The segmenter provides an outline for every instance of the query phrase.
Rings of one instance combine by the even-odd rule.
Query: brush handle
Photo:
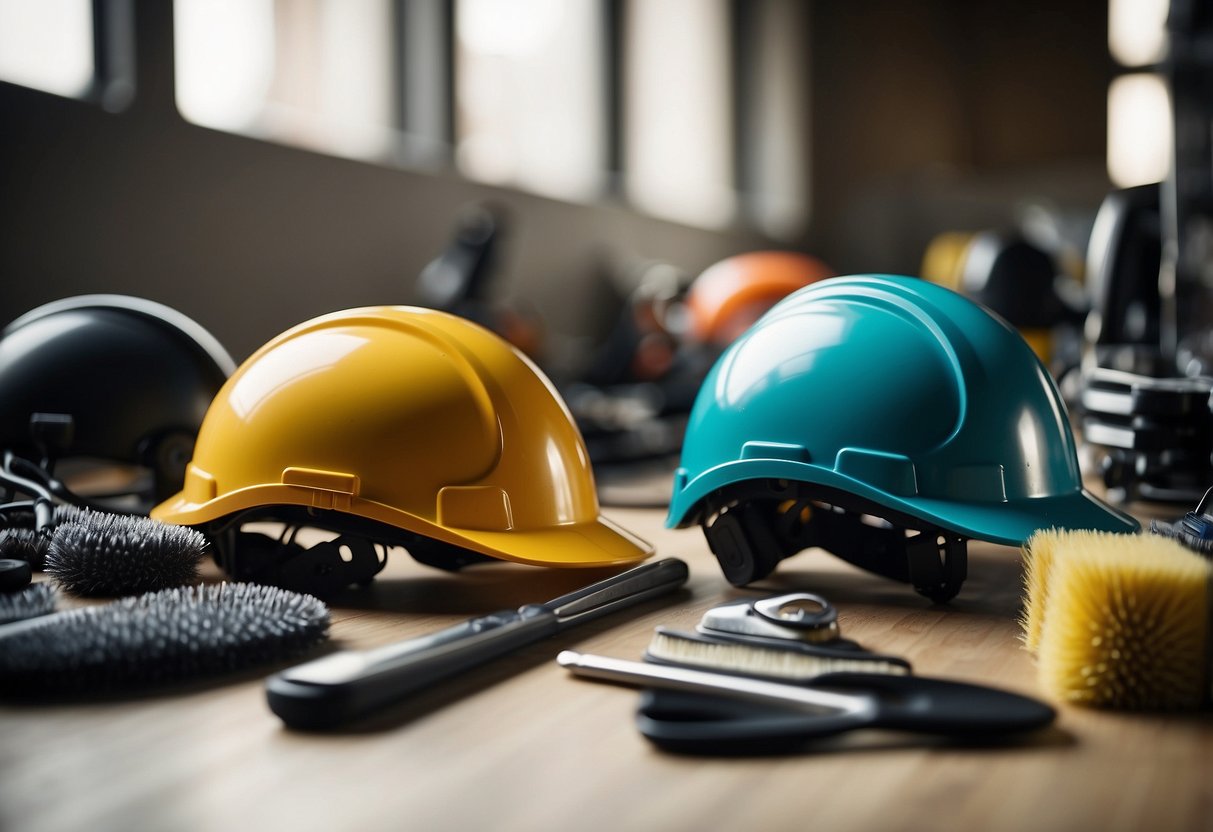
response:
[[[267,679],[267,698],[271,710],[292,728],[313,729],[330,728],[365,717],[438,681],[557,633],[558,617],[540,606],[531,606],[520,612],[508,610],[473,619],[429,635],[364,652],[343,651],[284,671]]]

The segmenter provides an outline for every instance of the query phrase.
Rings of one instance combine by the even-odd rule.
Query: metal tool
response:
[[[671,558],[646,564],[542,604],[531,604],[482,616],[426,636],[362,652],[347,651],[333,654],[279,673],[267,680],[267,697],[270,709],[290,727],[312,729],[335,727],[370,714],[444,678],[483,663],[578,624],[671,591],[686,583],[688,568],[682,560]]]
[[[679,751],[742,752],[787,750],[810,740],[861,728],[883,728],[948,736],[979,737],[1001,736],[1043,727],[1054,720],[1054,709],[1036,700],[993,688],[914,676],[854,673],[828,674],[809,685],[792,685],[685,668],[643,663],[565,651],[559,654],[556,661],[578,676],[658,689],[646,698],[638,715],[638,725],[647,738],[666,749]]]
[[[836,640],[840,636],[836,609],[824,597],[802,591],[758,600],[744,600],[715,607],[706,612],[697,628],[699,632],[711,635],[727,634],[799,642],[821,643]]]
[[[901,658],[873,653],[853,641],[841,637],[837,611],[824,597],[806,591],[753,600],[734,601],[708,610],[692,634],[658,626],[645,653],[645,661],[691,667],[789,682],[806,683],[825,673],[850,672],[907,674],[911,672],[910,664]]]

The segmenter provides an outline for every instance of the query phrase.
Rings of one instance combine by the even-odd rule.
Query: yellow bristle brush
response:
[[[1037,531],[1023,547],[1023,556],[1025,591],[1021,622],[1025,647],[1031,652],[1035,653],[1039,645],[1047,593],[1047,578],[1059,539],[1064,535],[1072,533],[1051,529]]]
[[[1213,563],[1168,538],[1153,534],[1127,535],[1101,532],[1049,530],[1035,534],[1025,546],[1027,594],[1023,621],[1025,643],[1036,652],[1041,688],[1057,699],[1082,705],[1133,710],[1192,710],[1210,703],[1210,594],[1213,583]]]

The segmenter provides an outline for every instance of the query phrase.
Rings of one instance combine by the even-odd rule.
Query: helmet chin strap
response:
[[[918,593],[937,603],[945,603],[957,594],[967,575],[967,538],[893,512],[852,495],[802,483],[777,480],[746,481],[713,494],[708,500],[709,510],[701,520],[709,544],[730,584],[744,585],[768,576],[780,561],[809,548],[820,547],[858,567],[890,579],[911,584]],[[888,525],[874,525],[864,520],[864,515],[882,517]]]
[[[473,564],[496,561],[496,559],[458,546],[364,518],[339,512],[294,506],[267,506],[217,520],[201,529],[211,542],[217,564],[234,580],[268,584],[324,598],[332,597],[352,584],[365,585],[386,566],[387,547],[403,547],[420,564],[454,572]],[[334,539],[306,546],[296,542],[299,530],[307,528],[338,532]],[[256,531],[244,531],[243,525],[258,522],[278,523],[285,527],[278,537]]]

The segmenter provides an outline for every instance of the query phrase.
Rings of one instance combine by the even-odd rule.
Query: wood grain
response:
[[[692,566],[686,591],[568,632],[434,688],[367,725],[340,734],[291,733],[266,709],[261,673],[132,698],[71,704],[0,707],[0,830],[230,830],[234,829],[617,830],[791,829],[852,830],[1213,830],[1213,723],[1208,715],[1139,716],[1061,708],[1057,726],[1009,748],[959,748],[888,733],[855,734],[795,756],[740,759],[679,757],[657,752],[634,730],[635,691],[572,679],[551,660],[563,647],[639,659],[656,624],[691,628],[705,609],[728,599],[795,590],[815,590],[836,602],[845,634],[874,649],[906,656],[919,672],[1037,693],[1034,667],[1018,641],[1020,566],[1017,550],[985,544],[971,545],[970,578],[955,603],[933,607],[908,588],[856,570],[819,550],[800,554],[781,565],[771,578],[743,591],[726,585],[699,531],[665,531],[656,509],[616,509],[607,514]],[[331,649],[370,647],[422,634],[477,614],[553,597],[607,573],[545,570],[500,563],[448,576],[396,556],[373,585],[334,601]]]

